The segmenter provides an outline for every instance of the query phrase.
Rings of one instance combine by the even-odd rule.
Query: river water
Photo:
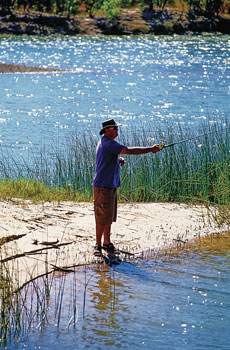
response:
[[[119,266],[110,267],[98,265],[79,269],[66,275],[57,274],[49,281],[50,293],[44,304],[43,298],[48,293],[40,286],[45,285],[44,280],[37,281],[37,288],[34,284],[26,287],[26,309],[22,312],[24,323],[21,328],[20,337],[16,343],[11,342],[6,349],[54,350],[97,349],[134,349],[175,350],[179,349],[190,350],[228,350],[230,345],[230,334],[229,330],[230,318],[230,295],[229,291],[230,277],[230,234],[224,234],[203,239],[185,248],[155,256],[145,260],[130,261],[122,262]],[[38,308],[44,310],[37,315]],[[28,323],[30,327],[28,332]]]
[[[166,127],[169,123],[180,126],[199,127],[203,122],[223,125],[229,117],[230,95],[230,40],[228,36],[118,37],[70,37],[60,38],[10,37],[0,37],[0,62],[24,64],[70,69],[66,73],[0,74],[0,140],[2,146],[22,154],[32,147],[38,149],[46,143],[62,140],[74,130],[84,134],[89,131],[97,137],[103,120],[113,118],[122,123],[124,130],[134,129],[147,131]],[[51,350],[68,349],[107,349],[204,350],[209,349],[230,350],[229,253],[229,237],[225,236],[221,245],[211,244],[165,256],[159,256],[144,260],[125,262],[114,268],[97,265],[65,275],[55,276],[47,304],[44,319],[28,311],[31,307],[26,307],[19,339],[8,344],[7,349]],[[31,322],[27,324],[30,314],[34,315]]]
[[[122,37],[67,37],[62,38],[24,37],[0,37],[0,62],[70,69],[69,73],[23,74],[0,74],[0,137],[1,145],[11,149],[18,149],[22,152],[33,146],[37,150],[42,145],[65,138],[73,130],[82,133],[92,132],[98,135],[102,121],[113,118],[123,124],[122,130],[141,129],[154,131],[164,127],[169,123],[175,125],[197,127],[203,122],[218,122],[221,126],[229,115],[230,97],[230,36],[198,36]],[[158,141],[157,135],[151,135]]]

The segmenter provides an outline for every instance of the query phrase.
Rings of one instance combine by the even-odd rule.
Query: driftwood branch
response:
[[[0,238],[0,246],[4,245],[6,243],[19,239],[25,236],[27,234],[22,234],[18,235],[13,235],[5,237]]]
[[[1,260],[0,261],[2,263],[8,262],[8,261],[23,257],[30,255],[32,255],[40,253],[43,251],[53,249],[59,249],[60,247],[72,244],[74,242],[65,242],[67,243],[62,243],[55,245],[49,246],[44,248],[36,249],[31,251],[18,254],[11,256]]]

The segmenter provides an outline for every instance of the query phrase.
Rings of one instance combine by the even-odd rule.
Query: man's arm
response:
[[[157,144],[150,147],[133,147],[123,148],[120,153],[121,154],[138,155],[149,153],[156,153],[160,151],[161,149],[158,144]]]

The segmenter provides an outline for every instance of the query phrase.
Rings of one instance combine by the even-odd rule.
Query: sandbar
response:
[[[21,201],[16,199],[12,201],[0,201],[0,207],[1,219],[0,228],[1,258],[11,275],[13,282],[19,287],[36,277],[57,269],[65,269],[82,265],[96,263],[93,254],[93,249],[95,242],[95,225],[93,203],[79,203],[69,202],[33,204],[29,201]],[[176,203],[119,203],[117,222],[112,225],[111,239],[117,248],[132,253],[132,257],[136,258],[150,255],[160,249],[185,243],[194,238],[225,231],[226,227],[218,227],[205,207],[201,205],[191,205]]]
[[[6,63],[1,63],[0,61],[0,73],[32,73],[55,72],[59,72],[66,71],[60,69],[45,67],[40,67],[25,65],[16,64]]]

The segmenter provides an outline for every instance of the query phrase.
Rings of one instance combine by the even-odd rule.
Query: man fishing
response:
[[[123,158],[118,156],[121,154],[138,155],[149,153],[158,153],[162,148],[157,144],[150,147],[128,147],[115,141],[115,139],[118,135],[118,124],[112,119],[102,123],[102,128],[100,131],[101,139],[98,144],[96,150],[96,169],[93,182],[94,200],[94,209],[96,225],[96,244],[94,248],[94,256],[101,256],[101,252],[102,248],[109,253],[114,253],[116,250],[110,239],[111,229],[112,222],[116,222],[117,212],[117,188],[121,186],[120,175],[120,166],[124,166],[125,162]],[[101,245],[102,237],[104,234],[104,239],[103,246]]]

